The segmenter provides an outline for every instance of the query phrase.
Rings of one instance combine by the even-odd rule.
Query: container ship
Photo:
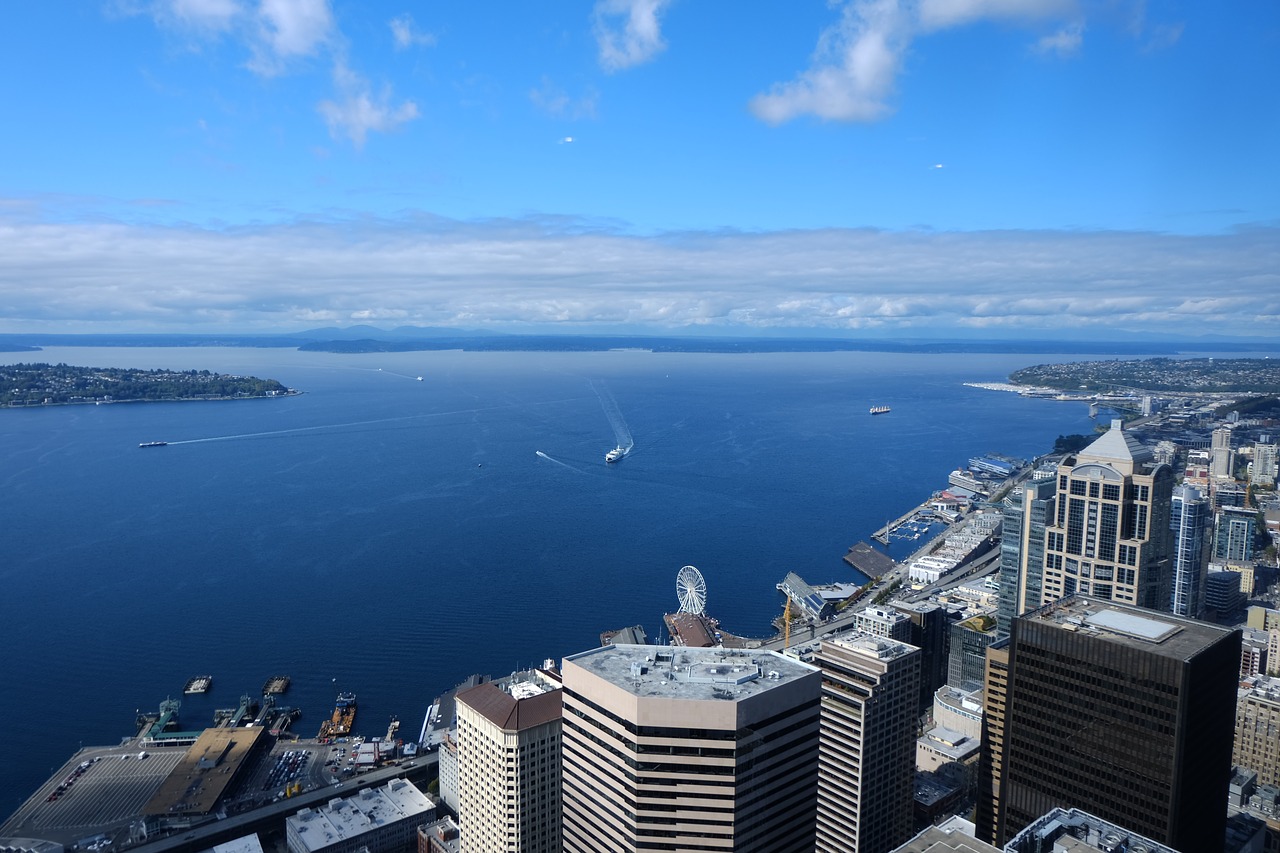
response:
[[[330,719],[326,720],[322,723],[317,738],[322,739],[344,736],[350,733],[353,726],[356,713],[357,705],[355,693],[345,692],[338,695],[335,708]]]

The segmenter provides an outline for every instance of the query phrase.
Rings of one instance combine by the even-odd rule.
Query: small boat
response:
[[[150,442],[144,442],[139,444],[139,448],[159,447],[166,446],[168,442],[164,441],[154,441]]]
[[[626,451],[619,445],[605,455],[605,463],[614,463],[620,460],[625,455]]]
[[[868,412],[872,415],[877,415],[887,413],[891,411],[890,407],[886,405],[881,405],[879,406],[871,406]]]

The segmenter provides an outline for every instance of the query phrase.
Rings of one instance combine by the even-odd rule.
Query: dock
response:
[[[275,675],[267,679],[263,686],[262,690],[263,696],[284,694],[288,690],[291,683],[291,676],[283,675]]]

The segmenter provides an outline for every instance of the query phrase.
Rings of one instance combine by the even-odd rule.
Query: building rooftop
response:
[[[817,671],[814,667],[774,652],[763,650],[612,645],[565,657],[565,664],[572,663],[637,696],[699,700],[744,698],[765,692],[778,685],[805,677]]]
[[[863,656],[885,661],[898,659],[919,650],[916,646],[881,637],[870,636],[857,631],[841,633],[824,639],[824,643],[831,644]]]
[[[1088,853],[1124,851],[1131,853],[1179,853],[1176,850],[1081,810],[1056,808],[1027,826],[1006,844],[1004,853],[1037,853],[1050,849],[1064,853]]]
[[[1082,633],[1122,645],[1179,659],[1186,660],[1232,633],[1232,629],[1164,613],[1076,594],[1030,612],[1019,618],[1027,621],[1053,625],[1067,631]]]
[[[285,819],[291,835],[302,843],[308,851],[321,850],[404,819],[419,818],[425,822],[434,816],[434,803],[410,782],[402,779],[393,779],[384,786],[365,789],[345,799],[333,799],[325,806],[318,808],[305,808]]]
[[[562,706],[562,697],[559,684],[549,677],[536,671],[516,674],[508,678],[481,684],[459,692],[455,700],[468,706],[503,730],[520,731],[544,724],[560,717]]]
[[[244,766],[246,760],[266,732],[266,728],[255,727],[209,728],[202,732],[144,808],[143,814],[155,816],[204,815],[212,811]]]
[[[1154,459],[1154,453],[1139,441],[1134,435],[1123,430],[1123,421],[1116,419],[1111,421],[1111,429],[1077,454],[1077,463],[1095,462],[1116,463],[1127,466],[1139,466]]]
[[[968,828],[948,824],[928,827],[906,843],[893,849],[892,853],[1000,853],[1000,849],[974,837],[972,825]]]

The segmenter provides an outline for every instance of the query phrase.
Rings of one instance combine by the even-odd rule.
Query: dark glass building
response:
[[[996,792],[995,813],[982,822],[998,846],[1045,813],[1057,807],[1081,809],[1183,851],[1221,851],[1225,832],[1225,799],[1230,778],[1234,714],[1241,639],[1238,631],[1137,607],[1076,595],[1030,612],[1015,621],[1009,645],[1003,708],[987,708],[1004,719],[988,721],[1004,733],[1000,755],[986,755],[984,790]]]

